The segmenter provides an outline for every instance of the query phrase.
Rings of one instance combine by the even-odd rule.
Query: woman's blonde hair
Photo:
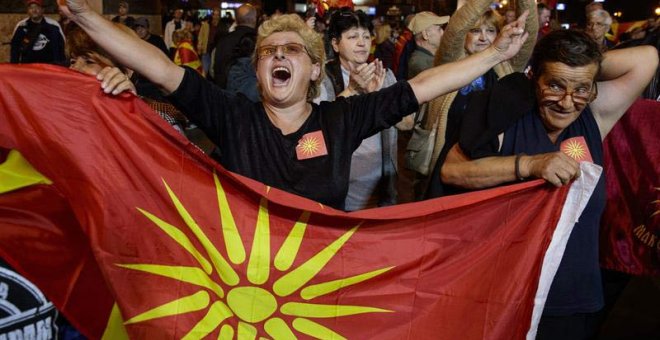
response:
[[[256,48],[252,58],[253,63],[257,68],[258,58],[256,51],[265,39],[273,33],[282,32],[296,32],[302,39],[307,52],[313,64],[320,64],[320,74],[316,81],[310,81],[310,85],[307,94],[307,100],[310,101],[319,95],[320,91],[320,85],[325,75],[324,67],[326,57],[322,37],[305,23],[299,15],[295,14],[286,14],[273,17],[262,24],[259,28],[256,43]]]
[[[188,40],[188,41],[192,41],[192,37],[193,37],[192,33],[187,29],[181,29],[174,31],[172,35],[172,40],[175,45],[178,45],[180,42]]]
[[[474,27],[479,27],[484,24],[495,27],[498,33],[500,32],[504,24],[504,18],[496,11],[492,9],[489,9],[482,15],[476,23]]]

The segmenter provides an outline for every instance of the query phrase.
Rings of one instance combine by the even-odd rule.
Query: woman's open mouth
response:
[[[276,67],[272,72],[273,84],[276,86],[283,86],[287,85],[289,80],[291,77],[291,73],[289,69],[285,67],[279,66],[281,67]]]

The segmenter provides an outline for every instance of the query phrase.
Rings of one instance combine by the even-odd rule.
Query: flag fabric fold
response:
[[[345,213],[231,173],[216,164],[132,95],[106,96],[94,79],[55,67],[41,65],[23,66],[0,65],[0,151],[0,164],[6,162],[10,149],[19,153],[46,181],[16,185],[0,194],[0,256],[40,287],[73,324],[91,338],[127,336],[134,338],[211,337],[224,339],[239,336],[276,338],[285,337],[415,339],[492,339],[533,337],[546,294],[573,225],[588,200],[600,170],[592,164],[582,163],[584,175],[569,188],[554,189],[541,180],[411,204]]]
[[[660,102],[649,100],[638,100],[629,109],[608,135],[604,142],[604,168],[606,172],[607,202],[601,224],[601,265],[606,268],[634,275],[660,276],[660,181],[660,135],[657,130],[660,125]]]

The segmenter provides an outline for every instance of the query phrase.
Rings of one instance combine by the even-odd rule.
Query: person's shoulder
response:
[[[244,73],[256,74],[253,67],[251,57],[243,57],[237,58],[230,68],[229,71],[230,75],[232,73],[246,74]]]
[[[239,39],[243,37],[244,36],[251,35],[255,35],[256,37],[257,32],[254,28],[246,26],[242,26],[237,26],[235,30],[224,35],[220,37],[222,38],[229,39]]]
[[[241,31],[248,32],[255,32],[256,34],[257,30],[255,28],[248,26],[240,25],[239,24],[233,32]]]
[[[418,62],[422,58],[424,53],[418,48],[414,49],[411,54],[409,59],[409,63],[413,63]]]
[[[44,17],[45,23],[48,25],[54,26],[58,29],[61,29],[61,27],[59,23],[55,20],[51,18],[47,17]]]
[[[18,22],[17,23],[15,27],[16,29],[23,26],[27,26],[27,21],[28,23],[29,18],[25,18],[23,19]]]
[[[25,30],[21,28],[23,28],[27,26],[27,20],[30,18],[25,18],[18,22],[15,26],[12,34],[13,38],[12,40],[15,39],[20,39],[23,34],[25,34]]]

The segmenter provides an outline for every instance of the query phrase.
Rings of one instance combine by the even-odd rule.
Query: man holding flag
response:
[[[491,91],[474,99],[463,121],[459,143],[451,148],[441,169],[437,169],[444,184],[470,189],[480,189],[530,178],[541,178],[558,187],[565,185],[580,176],[579,162],[587,161],[603,165],[602,141],[632,103],[638,98],[653,75],[658,64],[657,51],[652,47],[633,48],[601,54],[599,46],[585,33],[561,30],[550,33],[538,42],[532,58],[532,81],[517,73],[505,78]],[[600,327],[600,311],[604,306],[598,251],[600,220],[605,204],[605,179],[601,178],[595,192],[571,235],[559,269],[551,287],[539,329],[538,339],[585,339],[595,337]],[[511,104],[487,105],[494,98],[507,98]]]

